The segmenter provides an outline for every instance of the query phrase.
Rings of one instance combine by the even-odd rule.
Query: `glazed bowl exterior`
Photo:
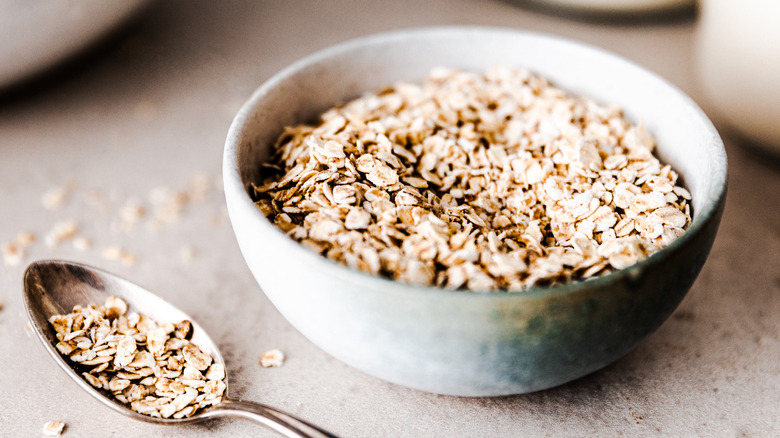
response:
[[[309,340],[336,358],[364,372],[401,385],[429,392],[465,396],[491,396],[524,393],[560,385],[599,369],[621,357],[664,322],[687,293],[703,265],[715,236],[726,196],[726,157],[721,139],[703,112],[684,94],[650,72],[601,50],[553,37],[499,28],[447,27],[399,31],[355,40],[318,52],[288,67],[264,83],[243,106],[230,127],[224,153],[224,183],[229,214],[243,256],[261,288],[284,317]],[[560,286],[534,289],[519,293],[454,291],[412,286],[349,269],[308,250],[281,232],[258,211],[248,193],[251,181],[257,181],[260,163],[268,158],[284,126],[314,121],[324,110],[400,80],[421,81],[432,67],[442,66],[479,71],[497,65],[525,67],[544,76],[566,90],[623,107],[629,120],[643,121],[657,140],[659,157],[679,171],[693,198],[693,222],[684,235],[666,248],[635,265],[597,279]]]

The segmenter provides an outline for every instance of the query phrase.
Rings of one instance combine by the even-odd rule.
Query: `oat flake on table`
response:
[[[47,436],[58,436],[62,434],[66,425],[64,422],[56,421],[49,421],[44,424],[43,429],[43,434]]]
[[[274,157],[263,166],[266,179],[255,185],[256,205],[277,227],[308,248],[351,267],[408,283],[457,289],[513,291],[599,276],[634,264],[678,238],[690,221],[689,192],[679,185],[677,173],[652,155],[656,143],[643,126],[629,123],[619,108],[572,95],[555,87],[541,77],[522,69],[494,68],[482,74],[436,68],[422,84],[398,83],[377,93],[368,94],[323,114],[319,125],[288,126],[278,140]]]
[[[267,368],[276,367],[280,367],[284,364],[285,358],[285,354],[278,349],[273,349],[265,352],[260,356],[260,363],[262,367]]]

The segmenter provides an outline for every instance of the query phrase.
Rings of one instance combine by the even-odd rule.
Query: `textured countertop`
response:
[[[296,59],[337,42],[380,31],[437,24],[496,25],[555,34],[603,47],[650,69],[674,83],[711,112],[697,88],[693,63],[696,25],[694,17],[649,23],[591,22],[533,12],[504,1],[400,1],[258,2],[167,1],[155,3],[132,25],[68,69],[0,101],[0,242],[14,241],[18,232],[31,231],[38,239],[26,247],[19,265],[0,266],[0,436],[38,436],[47,420],[66,421],[65,436],[275,436],[261,427],[238,420],[218,420],[185,427],[165,427],[135,422],[100,405],[60,371],[27,327],[21,289],[23,266],[37,258],[63,258],[100,266],[149,288],[195,317],[221,347],[227,361],[231,394],[279,407],[344,437],[451,436],[780,436],[780,165],[750,151],[720,125],[729,157],[729,193],[724,217],[708,262],[687,297],[668,321],[624,358],[596,373],[566,385],[534,394],[497,398],[460,398],[427,394],[387,383],[345,366],[308,342],[279,315],[254,281],[241,256],[230,227],[219,183],[223,142],[233,114],[260,83]],[[78,235],[91,239],[92,247],[76,249],[70,240],[50,249],[44,238],[56,223],[70,220],[78,224]],[[166,190],[188,192],[192,198],[166,213],[155,206]],[[288,354],[282,368],[260,368],[258,356],[273,347]],[[53,188],[65,188],[61,207],[50,210],[42,206],[42,196]],[[115,245],[135,257],[135,265],[105,258],[104,249]],[[147,209],[135,224],[132,215],[121,216],[122,207],[133,198]]]

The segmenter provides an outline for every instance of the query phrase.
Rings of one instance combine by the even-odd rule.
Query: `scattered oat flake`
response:
[[[56,421],[49,421],[44,424],[43,429],[43,434],[47,436],[58,436],[62,434],[66,425],[64,422]]]
[[[272,349],[263,353],[260,357],[260,365],[265,368],[274,367],[281,367],[285,360],[285,355],[280,350],[276,349]]]
[[[127,266],[133,266],[137,264],[137,258],[135,255],[127,253],[123,253],[120,258],[120,261]]]
[[[92,247],[92,240],[86,237],[82,236],[76,236],[73,240],[73,247],[80,251],[86,251]]]
[[[57,223],[56,223],[45,237],[46,244],[50,247],[55,247],[65,241],[72,239],[78,231],[78,225],[73,221],[62,221]]]
[[[35,242],[36,238],[35,234],[31,232],[27,231],[23,231],[16,234],[15,241],[19,246],[27,246]]]
[[[129,198],[122,206],[119,211],[119,229],[126,232],[132,231],[134,227],[146,214],[146,207],[141,202],[141,201],[135,198]]]
[[[135,265],[137,263],[137,259],[134,255],[129,253],[120,247],[118,246],[108,246],[102,251],[102,255],[105,259],[115,261],[120,261],[126,265],[129,266]]]
[[[45,192],[41,200],[42,206],[48,210],[58,210],[62,208],[68,200],[70,196],[70,189],[66,186],[52,188]]]
[[[102,253],[103,257],[108,260],[119,260],[124,252],[120,247],[116,246],[111,246],[104,248]]]
[[[6,266],[16,266],[20,264],[23,258],[23,250],[16,244],[12,242],[3,242],[1,249],[2,253],[4,262]]]
[[[165,187],[159,187],[150,191],[149,199],[154,207],[154,212],[155,218],[165,223],[173,223],[180,219],[190,199],[187,193],[183,191],[175,190]]]

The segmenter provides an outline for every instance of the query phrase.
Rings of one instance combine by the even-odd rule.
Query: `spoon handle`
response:
[[[289,438],[336,438],[336,436],[291,415],[267,406],[258,403],[240,400],[230,399],[224,399],[216,408],[211,411],[209,416],[221,416],[238,417],[250,420],[263,425]]]

